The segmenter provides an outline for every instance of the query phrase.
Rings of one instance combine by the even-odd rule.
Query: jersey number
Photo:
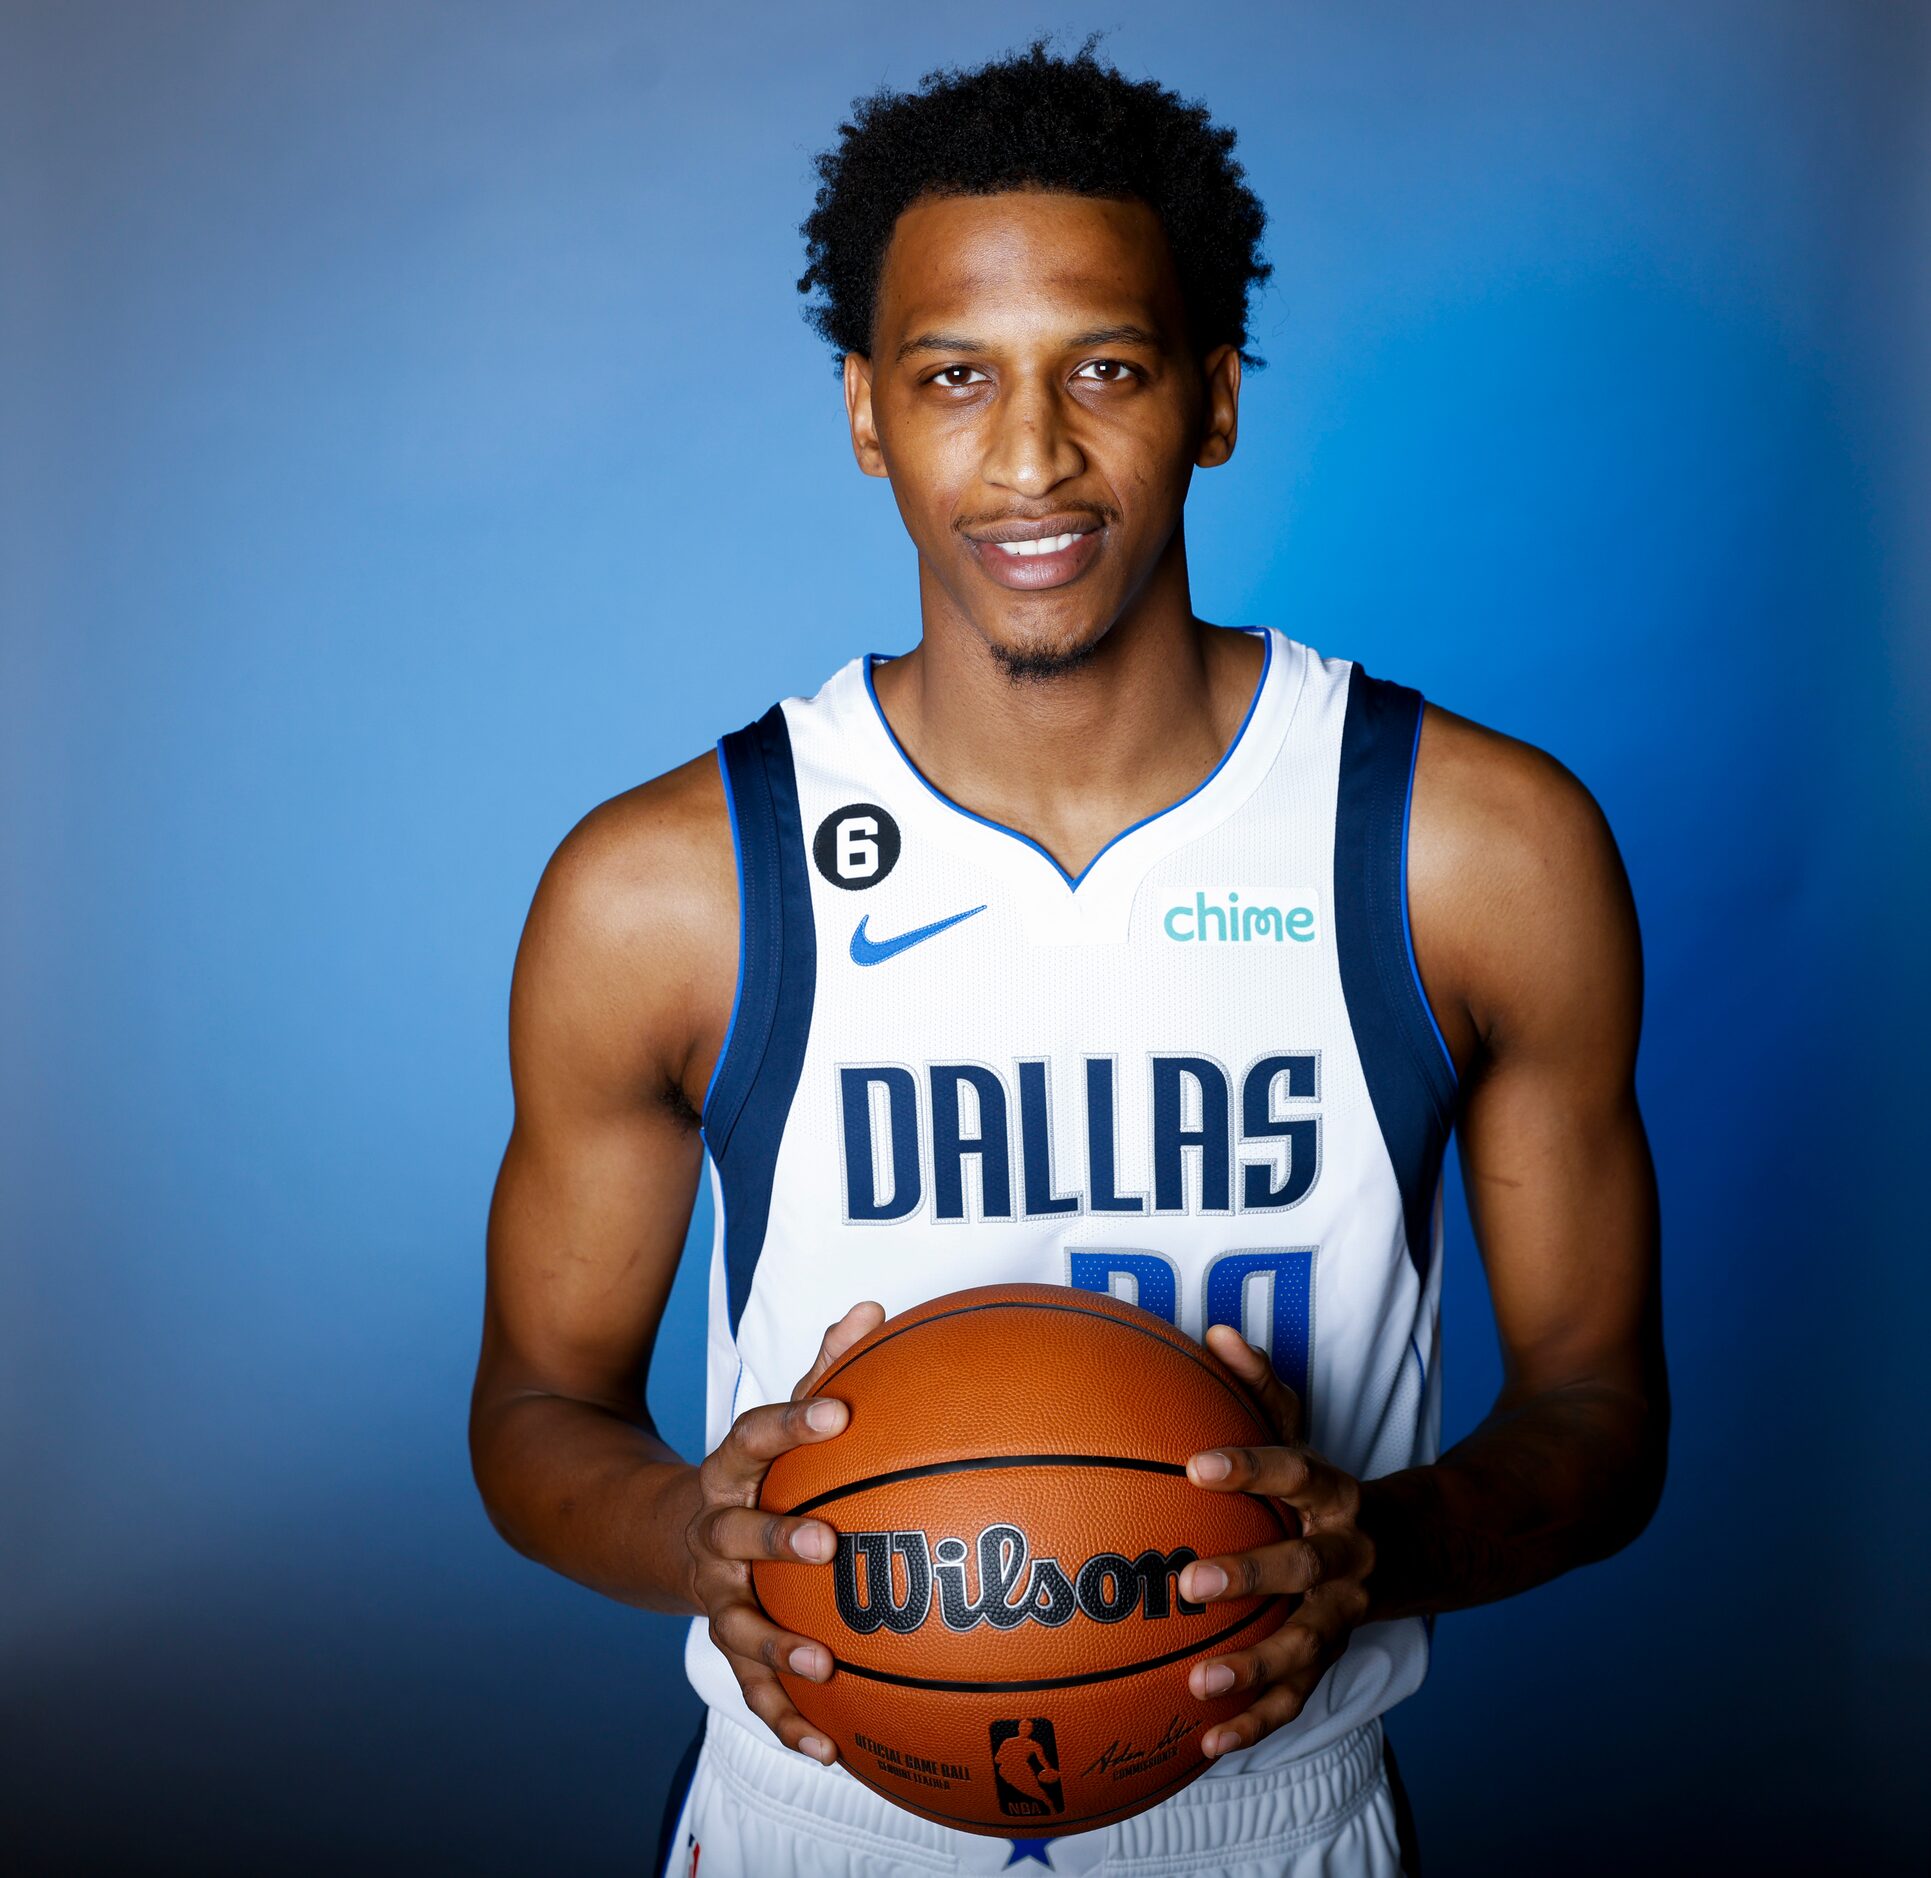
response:
[[[879,870],[878,823],[871,817],[853,817],[837,823],[835,865],[838,873],[847,880],[867,879]]]
[[[1190,1334],[1200,1334],[1211,1324],[1227,1324],[1268,1353],[1275,1372],[1301,1399],[1304,1429],[1307,1427],[1315,1248],[1233,1250],[1221,1254],[1206,1267],[1200,1333],[1195,1333],[1179,1316],[1177,1270],[1167,1258],[1148,1251],[1079,1248],[1068,1250],[1070,1285],[1099,1294],[1124,1297]]]

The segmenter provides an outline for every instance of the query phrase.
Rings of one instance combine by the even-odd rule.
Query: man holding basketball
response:
[[[1023,1859],[1074,1872],[1395,1873],[1414,1857],[1379,1718],[1424,1676],[1431,1614],[1510,1595],[1629,1543],[1660,1496],[1667,1432],[1654,1178],[1633,1088],[1642,977],[1635,913],[1614,841],[1589,793],[1557,762],[1273,629],[1211,627],[1192,613],[1182,518],[1191,473],[1231,458],[1262,213],[1206,112],[1149,82],[1033,48],[863,105],[828,156],[808,235],[814,322],[838,353],[858,466],[887,479],[919,556],[920,644],[903,656],[862,658],[687,764],[596,809],[564,840],[539,886],[517,962],[510,1023],[517,1117],[496,1190],[471,1450],[490,1516],[517,1549],[619,1600],[693,1617],[686,1660],[709,1717],[668,1837],[673,1871],[995,1871]],[[884,1315],[965,1286],[1037,1281],[1129,1298],[1205,1344],[1263,1399],[1279,1444],[1194,1455],[1197,1488],[1271,1496],[1299,1515],[1300,1537],[1185,1568],[1187,1599],[1297,1595],[1292,1617],[1259,1645],[1195,1665],[1194,1694],[1250,1693],[1248,1707],[1203,1735],[1206,1775],[1132,1820],[1044,1841],[956,1832],[880,1799],[794,1709],[776,1672],[819,1683],[839,1673],[826,1639],[778,1631],[750,1593],[753,1560],[832,1561],[833,1526],[757,1510],[764,1470],[787,1448],[837,1439],[847,1411],[808,1388]],[[1507,1381],[1487,1420],[1439,1458],[1440,1165],[1452,1125],[1494,1303]],[[702,1176],[714,1192],[707,1459],[687,1465],[652,1430],[643,1374]]]

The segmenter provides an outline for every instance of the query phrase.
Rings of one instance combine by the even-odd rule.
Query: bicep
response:
[[[1472,1090],[1462,1119],[1460,1151],[1470,1216],[1485,1265],[1509,1390],[1534,1389],[1585,1377],[1640,1387],[1650,1361],[1655,1328],[1656,1196],[1647,1142],[1633,1093],[1589,1089],[1587,1077],[1567,1074],[1556,1066],[1502,1059],[1486,1068]]]
[[[490,1207],[484,1345],[478,1387],[498,1396],[539,1391],[593,1402],[637,1420],[643,1416],[644,1372],[688,1229],[704,1152],[686,1086],[705,1051],[724,974],[734,974],[734,949],[689,926],[708,917],[688,852],[661,853],[669,838],[648,829],[601,830],[594,816],[559,849],[539,888],[519,951],[512,987],[510,1037],[516,1115]]]
[[[1464,828],[1458,876],[1458,989],[1478,1041],[1457,1126],[1470,1215],[1486,1267],[1510,1393],[1586,1378],[1642,1390],[1657,1355],[1657,1204],[1652,1164],[1633,1083],[1642,1001],[1641,942],[1628,881],[1607,822],[1581,783],[1542,753],[1517,746],[1494,756],[1476,839]]]
[[[517,1120],[507,1147],[490,1209],[484,1361],[497,1391],[557,1393],[635,1416],[642,1412],[645,1367],[688,1229],[702,1157],[700,1138],[669,1111],[653,1116],[640,1104],[631,1114],[565,1122]]]

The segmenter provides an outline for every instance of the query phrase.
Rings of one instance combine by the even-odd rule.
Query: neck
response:
[[[874,677],[881,707],[909,757],[934,786],[963,807],[1030,836],[1075,876],[1113,835],[1180,799],[1203,780],[1223,757],[1248,709],[1261,671],[1262,648],[1254,635],[1212,626],[1192,616],[1182,559],[1178,589],[1164,604],[1137,604],[1114,621],[1089,659],[1044,678],[1013,679],[972,622],[945,603],[925,606],[924,636],[915,650],[880,667]]]

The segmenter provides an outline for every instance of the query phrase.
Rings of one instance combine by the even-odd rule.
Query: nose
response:
[[[1053,385],[1041,376],[1015,379],[995,408],[992,436],[981,468],[985,481],[1034,499],[1045,494],[1060,482],[1079,475],[1085,467],[1084,457],[1066,424],[1064,410]]]

